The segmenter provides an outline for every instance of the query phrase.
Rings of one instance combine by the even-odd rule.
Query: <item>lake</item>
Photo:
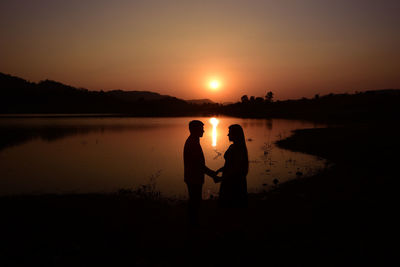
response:
[[[289,136],[294,129],[325,127],[321,125],[297,120],[273,119],[247,119],[227,117],[217,117],[213,120],[209,117],[149,118],[77,117],[50,117],[10,118],[0,117],[0,195],[58,193],[116,192],[120,189],[135,189],[142,185],[153,184],[164,196],[181,198],[186,196],[186,188],[183,179],[183,146],[189,134],[188,122],[194,118],[204,122],[205,133],[201,141],[207,167],[216,170],[225,164],[223,156],[230,144],[227,136],[229,124],[240,124],[244,129],[250,161],[248,179],[249,192],[257,192],[270,189],[275,178],[282,182],[296,178],[296,173],[301,172],[305,176],[313,174],[326,166],[327,161],[313,156],[281,149],[274,145],[275,141]],[[203,191],[205,199],[217,194],[218,186],[207,175]]]

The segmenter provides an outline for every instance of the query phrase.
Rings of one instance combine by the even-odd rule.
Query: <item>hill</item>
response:
[[[125,101],[129,101],[148,100],[152,101],[155,100],[159,100],[167,98],[173,98],[172,96],[166,95],[162,95],[158,93],[154,92],[146,91],[129,91],[117,90],[114,90],[105,92],[108,95],[113,97],[113,98]]]
[[[193,113],[197,111],[194,107],[185,101],[171,96],[145,91],[126,91],[120,90],[106,91],[90,91],[86,89],[74,87],[50,80],[45,80],[38,83],[33,83],[18,77],[0,73],[0,114],[23,113],[110,113],[117,113],[136,116],[168,116],[185,115]]]

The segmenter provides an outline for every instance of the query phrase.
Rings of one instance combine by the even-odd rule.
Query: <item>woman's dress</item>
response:
[[[246,148],[236,144],[232,144],[224,154],[225,161],[219,195],[219,205],[223,207],[247,207],[247,183],[246,178],[248,170],[248,160]]]

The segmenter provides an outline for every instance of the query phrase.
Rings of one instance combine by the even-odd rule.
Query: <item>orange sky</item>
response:
[[[276,99],[307,97],[334,92],[351,92],[371,89],[400,88],[400,32],[397,27],[400,23],[400,1],[344,0],[332,1],[317,0],[291,1],[242,1],[238,0],[222,1],[156,1],[100,0],[86,1],[38,0],[34,1],[12,0],[1,0],[0,5],[0,34],[1,38],[0,61],[0,72],[18,76],[35,82],[45,79],[50,79],[74,86],[95,90],[146,90],[175,96],[183,99],[208,98],[217,101],[238,101],[243,94],[262,96],[269,90],[274,91]],[[222,87],[217,91],[208,90],[207,84],[211,78],[219,79]]]

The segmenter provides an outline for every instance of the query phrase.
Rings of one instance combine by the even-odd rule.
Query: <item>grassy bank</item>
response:
[[[249,210],[239,216],[217,209],[216,201],[210,200],[203,203],[199,228],[188,228],[186,222],[186,202],[180,201],[142,199],[128,194],[88,195],[54,195],[2,197],[0,200],[3,217],[1,223],[1,252],[0,257],[2,266],[30,266],[34,265],[47,266],[89,266],[94,265],[111,266],[212,266],[256,264],[257,260],[272,262],[291,259],[285,259],[288,250],[300,252],[297,247],[309,246],[307,236],[310,213],[308,207],[300,198],[295,201],[280,202],[276,195],[251,196]]]
[[[395,208],[394,199],[396,195],[392,182],[396,174],[396,154],[399,150],[398,130],[393,127],[368,124],[332,128],[300,130],[287,139],[279,141],[278,145],[285,148],[321,156],[334,162],[336,166],[313,177],[300,178],[281,185],[277,189],[267,193],[250,196],[249,207],[247,211],[230,211],[218,209],[215,199],[204,201],[202,206],[200,228],[188,228],[186,222],[186,201],[174,201],[157,196],[139,195],[135,192],[123,191],[113,194],[18,196],[0,198],[1,219],[0,266],[254,266],[258,265],[281,266],[391,266],[395,257],[395,249],[388,244],[393,238]]]
[[[298,130],[290,137],[277,143],[280,147],[311,154],[323,157],[335,163],[334,167],[325,172],[303,180],[294,180],[287,183],[280,189],[288,195],[300,194],[309,199],[313,209],[313,224],[328,226],[335,235],[331,241],[341,247],[349,246],[349,252],[353,251],[345,259],[358,258],[357,265],[387,266],[396,266],[398,252],[392,245],[396,241],[394,236],[397,226],[395,221],[398,197],[397,187],[395,182],[398,178],[398,154],[400,150],[399,130],[395,122],[377,123],[373,122],[360,124],[346,124],[340,127]]]

